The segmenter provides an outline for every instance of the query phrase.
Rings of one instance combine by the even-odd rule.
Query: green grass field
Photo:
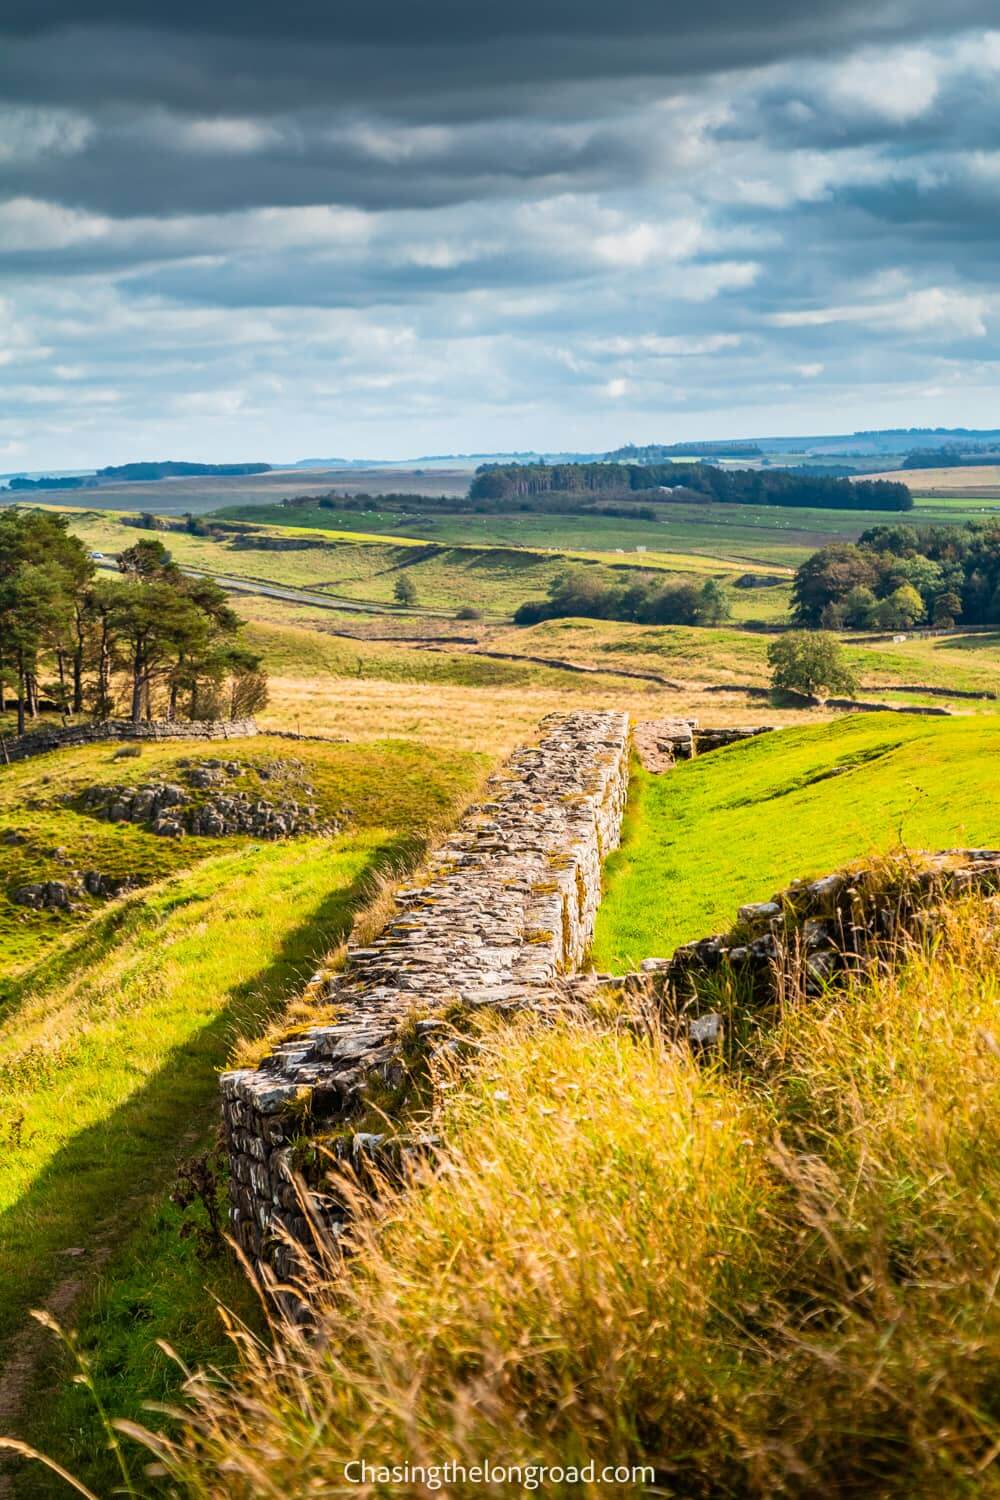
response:
[[[28,832],[29,842],[0,852],[17,861],[17,879],[50,872],[42,846],[57,838],[69,858],[144,870],[148,888],[71,914],[28,932],[16,907],[0,912],[8,965],[0,1006],[0,1352],[9,1359],[20,1349],[30,1307],[67,1305],[93,1347],[96,1381],[136,1416],[143,1402],[177,1388],[179,1373],[155,1345],[162,1338],[211,1358],[227,1349],[205,1285],[242,1308],[247,1299],[225,1258],[204,1262],[181,1228],[191,1216],[166,1199],[179,1163],[211,1145],[217,1114],[216,1076],[240,1034],[253,1036],[298,993],[320,960],[343,939],[357,910],[371,898],[375,873],[408,869],[429,831],[449,822],[478,784],[489,758],[406,743],[295,745],[265,736],[227,746],[227,754],[269,769],[270,796],[307,776],[322,809],[350,808],[342,834],[259,844],[247,838],[160,840],[140,829],[100,823],[59,800],[95,780],[130,782],[171,774],[184,753],[198,760],[205,747],[182,743],[144,747],[142,757],[111,763],[111,746],[60,752],[0,772],[3,821]],[[54,1445],[84,1461],[100,1434],[71,1392],[57,1411],[46,1398],[36,1412]],[[51,1362],[33,1376],[51,1389]]]
[[[866,528],[898,518],[884,512],[855,512],[805,508],[672,503],[658,507],[658,520],[594,515],[571,516],[516,512],[497,515],[477,515],[466,509],[445,512],[389,509],[368,512],[256,504],[228,507],[218,514],[266,525],[312,529],[368,530],[377,533],[406,535],[446,544],[481,544],[584,551],[611,551],[646,546],[652,551],[688,553],[736,561],[745,567],[795,566],[814,550],[833,541],[854,539]],[[954,524],[1000,516],[1000,500],[915,494],[914,510],[902,519],[909,524]]]
[[[599,969],[622,972],[648,956],[666,956],[677,945],[729,925],[739,904],[766,899],[792,879],[825,873],[841,864],[901,845],[913,848],[1000,847],[1000,813],[995,794],[995,758],[1000,752],[1000,717],[947,721],[859,715],[826,725],[784,730],[695,759],[659,776],[636,772],[623,846],[607,862],[607,892],[598,917],[593,956]]]
[[[745,564],[726,558],[711,559],[661,546],[661,550],[617,555],[592,549],[551,551],[468,541],[456,546],[401,536],[384,537],[354,529],[313,531],[310,539],[324,544],[304,551],[281,551],[214,540],[175,531],[162,536],[176,562],[220,576],[307,590],[337,599],[393,610],[395,584],[405,575],[416,587],[416,611],[451,613],[468,604],[495,618],[509,617],[521,602],[544,597],[551,581],[571,566],[588,568],[606,585],[620,578],[623,570],[639,569],[697,582],[713,576],[725,582],[742,574]],[[135,543],[143,534],[106,514],[82,512],[72,527],[89,548],[110,556]],[[270,526],[259,535],[295,539],[295,530]],[[734,590],[734,607],[749,612],[750,603]],[[773,609],[775,605],[754,594],[754,609]],[[355,527],[364,520],[354,517]]]
[[[563,619],[491,635],[490,644],[518,654],[559,657],[613,670],[615,666],[659,672],[683,682],[741,682],[763,687],[769,680],[767,652],[771,637],[727,627],[709,628],[637,625],[599,620]],[[1000,634],[857,643],[843,636],[846,658],[863,689],[881,691],[896,684],[923,685],[977,692],[1000,692]],[[965,711],[973,711],[974,703],[955,700]]]

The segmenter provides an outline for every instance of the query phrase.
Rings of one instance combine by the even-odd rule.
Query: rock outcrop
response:
[[[212,791],[212,795],[198,799],[186,788],[170,782],[147,783],[136,786],[95,784],[82,797],[82,808],[107,821],[142,824],[161,837],[180,837],[186,834],[209,837],[245,835],[261,839],[275,839],[299,835],[337,832],[341,825],[337,820],[321,819],[309,787],[303,782],[303,799],[286,798],[274,802],[243,790],[216,793],[214,789],[251,770],[264,782],[291,770],[301,780],[302,764],[280,763],[248,767],[237,761],[208,760],[198,763],[178,762],[188,786],[196,792]]]

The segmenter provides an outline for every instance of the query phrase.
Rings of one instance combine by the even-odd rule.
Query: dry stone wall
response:
[[[637,722],[634,728],[634,741],[636,750],[645,769],[656,774],[672,769],[676,761],[689,759],[771,731],[773,726],[702,728],[696,718],[662,718]]]
[[[353,1128],[370,1104],[400,1094],[409,1076],[408,1049],[462,1007],[530,1005],[582,962],[588,948],[601,895],[601,861],[618,844],[628,785],[629,727],[625,714],[579,712],[545,719],[538,743],[519,750],[489,784],[489,799],[470,810],[453,836],[436,851],[420,886],[398,893],[398,914],[370,946],[350,948],[343,970],[314,980],[311,998],[330,1007],[330,1023],[313,1027],[282,1042],[258,1068],[232,1071],[221,1079],[224,1126],[231,1163],[231,1218],[237,1240],[248,1256],[286,1276],[295,1266],[295,1245],[308,1241],[310,1231],[295,1174],[310,1170],[299,1144],[317,1133],[336,1139],[338,1152],[354,1159],[380,1144],[379,1135]],[[309,1209],[334,1233],[341,1213],[335,1201],[314,1192]]]
[[[214,741],[253,737],[259,732],[256,723],[252,718],[233,720],[207,721],[153,721],[136,724],[129,720],[111,720],[42,728],[11,739],[0,736],[0,762],[10,763],[55,750],[109,741],[139,741],[192,740]]]
[[[766,901],[742,906],[733,929],[680,946],[671,957],[645,959],[640,973],[612,981],[634,990],[651,992],[665,1013],[684,1019],[691,1041],[702,1046],[719,1038],[722,1017],[711,1003],[727,995],[737,1004],[751,1008],[772,1006],[785,994],[819,995],[830,985],[868,967],[881,956],[896,952],[901,939],[916,937],[934,924],[935,907],[966,893],[994,894],[1000,890],[1000,849],[953,849],[913,855],[854,870],[844,869],[814,880],[798,881]]]

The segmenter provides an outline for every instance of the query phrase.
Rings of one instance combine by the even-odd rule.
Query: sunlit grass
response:
[[[840,864],[904,843],[915,848],[1000,846],[1000,813],[995,794],[995,766],[1000,747],[1000,717],[943,720],[855,714],[830,724],[785,730],[683,763],[662,777],[635,773],[623,847],[608,862],[606,895],[598,916],[593,955],[599,968],[621,973],[647,956],[667,954],[678,944],[720,929],[742,902],[766,899],[794,878],[822,874]]]
[[[781,1017],[761,1017],[753,1046],[731,1071],[702,1067],[649,1032],[584,1021],[481,1028],[467,1078],[446,1069],[438,1126],[446,1142],[441,1164],[374,1212],[360,1207],[353,1257],[331,1284],[318,1279],[311,1291],[320,1336],[276,1326],[274,1348],[244,1343],[235,1383],[193,1378],[186,1430],[173,1445],[152,1440],[181,1494],[210,1498],[346,1492],[344,1465],[363,1456],[370,1463],[650,1463],[659,1493],[710,1497],[877,1495],[921,1500],[997,1493],[993,1464],[1000,1441],[1000,1331],[996,1295],[1000,1274],[1000,1055],[995,1038],[998,951],[994,910],[975,901],[955,911],[934,950],[900,950],[894,966],[850,991],[810,1000],[788,994]],[[628,1491],[600,1480],[582,1489],[556,1483],[546,1492],[598,1496]]]

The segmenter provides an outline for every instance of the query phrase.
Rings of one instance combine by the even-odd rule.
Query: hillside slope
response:
[[[668,954],[678,944],[717,930],[741,903],[764,899],[794,878],[820,874],[842,863],[901,845],[917,848],[1000,845],[1000,807],[996,795],[996,768],[1000,754],[1000,717],[924,721],[885,715],[853,715],[832,723],[776,732],[688,762],[659,777],[636,771],[623,846],[607,863],[607,892],[598,919],[593,953],[597,967],[619,973],[648,956]]]

